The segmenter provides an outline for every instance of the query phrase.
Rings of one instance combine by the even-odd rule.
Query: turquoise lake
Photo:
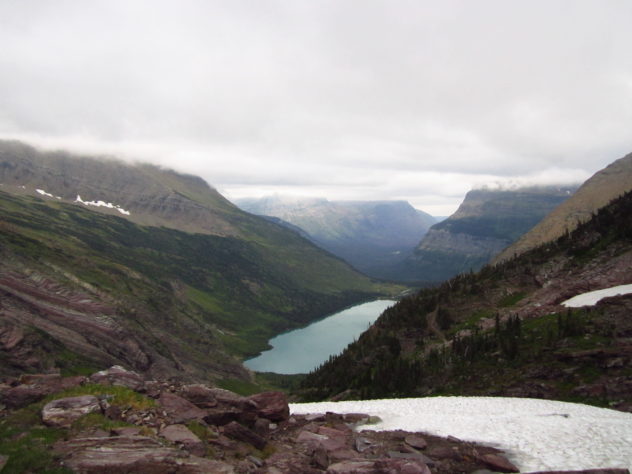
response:
[[[354,306],[334,314],[316,322],[307,327],[279,335],[268,342],[274,348],[264,352],[258,357],[245,361],[244,365],[253,371],[287,374],[307,373],[328,359],[330,355],[338,354],[350,343],[369,327],[387,307],[391,306],[396,302],[391,300],[377,300]]]

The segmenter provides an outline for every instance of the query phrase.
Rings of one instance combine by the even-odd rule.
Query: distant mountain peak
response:
[[[436,222],[432,216],[414,208],[405,200],[390,201],[386,200],[366,201],[350,200],[330,201],[324,198],[300,198],[275,195],[261,198],[251,198],[239,199],[235,201],[242,209],[255,214],[275,217],[301,229],[316,244],[347,261],[360,270],[372,276],[381,277],[381,267],[399,261],[410,253],[430,226]]]

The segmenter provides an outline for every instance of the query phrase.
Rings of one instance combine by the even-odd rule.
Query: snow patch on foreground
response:
[[[632,284],[621,285],[600,290],[597,290],[577,295],[561,303],[563,306],[575,308],[594,305],[603,298],[627,294],[632,293]]]
[[[548,400],[494,397],[432,397],[422,398],[291,404],[290,409],[292,414],[323,413],[328,411],[339,413],[364,413],[382,418],[382,423],[359,428],[374,430],[394,430],[399,429],[415,432],[424,432],[445,437],[451,435],[466,441],[474,441],[502,449],[510,460],[523,472],[543,470],[577,470],[603,467],[632,468],[632,414],[585,405]]]

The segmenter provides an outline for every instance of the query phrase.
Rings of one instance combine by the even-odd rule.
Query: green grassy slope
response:
[[[233,221],[241,226],[242,238],[188,233],[169,228],[140,226],[123,218],[103,214],[56,200],[0,193],[0,276],[13,271],[29,274],[36,273],[65,288],[85,290],[94,298],[116,308],[114,319],[168,359],[173,359],[196,374],[221,370],[223,364],[232,369],[238,365],[231,355],[240,358],[256,354],[267,346],[267,340],[277,333],[303,325],[328,312],[376,295],[400,291],[398,287],[376,284],[293,233],[272,224],[236,211]]]

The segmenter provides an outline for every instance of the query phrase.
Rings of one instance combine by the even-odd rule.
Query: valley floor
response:
[[[422,398],[290,404],[292,414],[321,413],[329,412],[342,413],[364,413],[377,416],[383,421],[364,429],[381,430],[403,430],[445,436],[453,436],[468,441],[474,441],[502,449],[510,460],[523,472],[546,470],[573,470],[608,467],[632,469],[632,414],[587,405],[536,399],[490,397],[433,397]]]

